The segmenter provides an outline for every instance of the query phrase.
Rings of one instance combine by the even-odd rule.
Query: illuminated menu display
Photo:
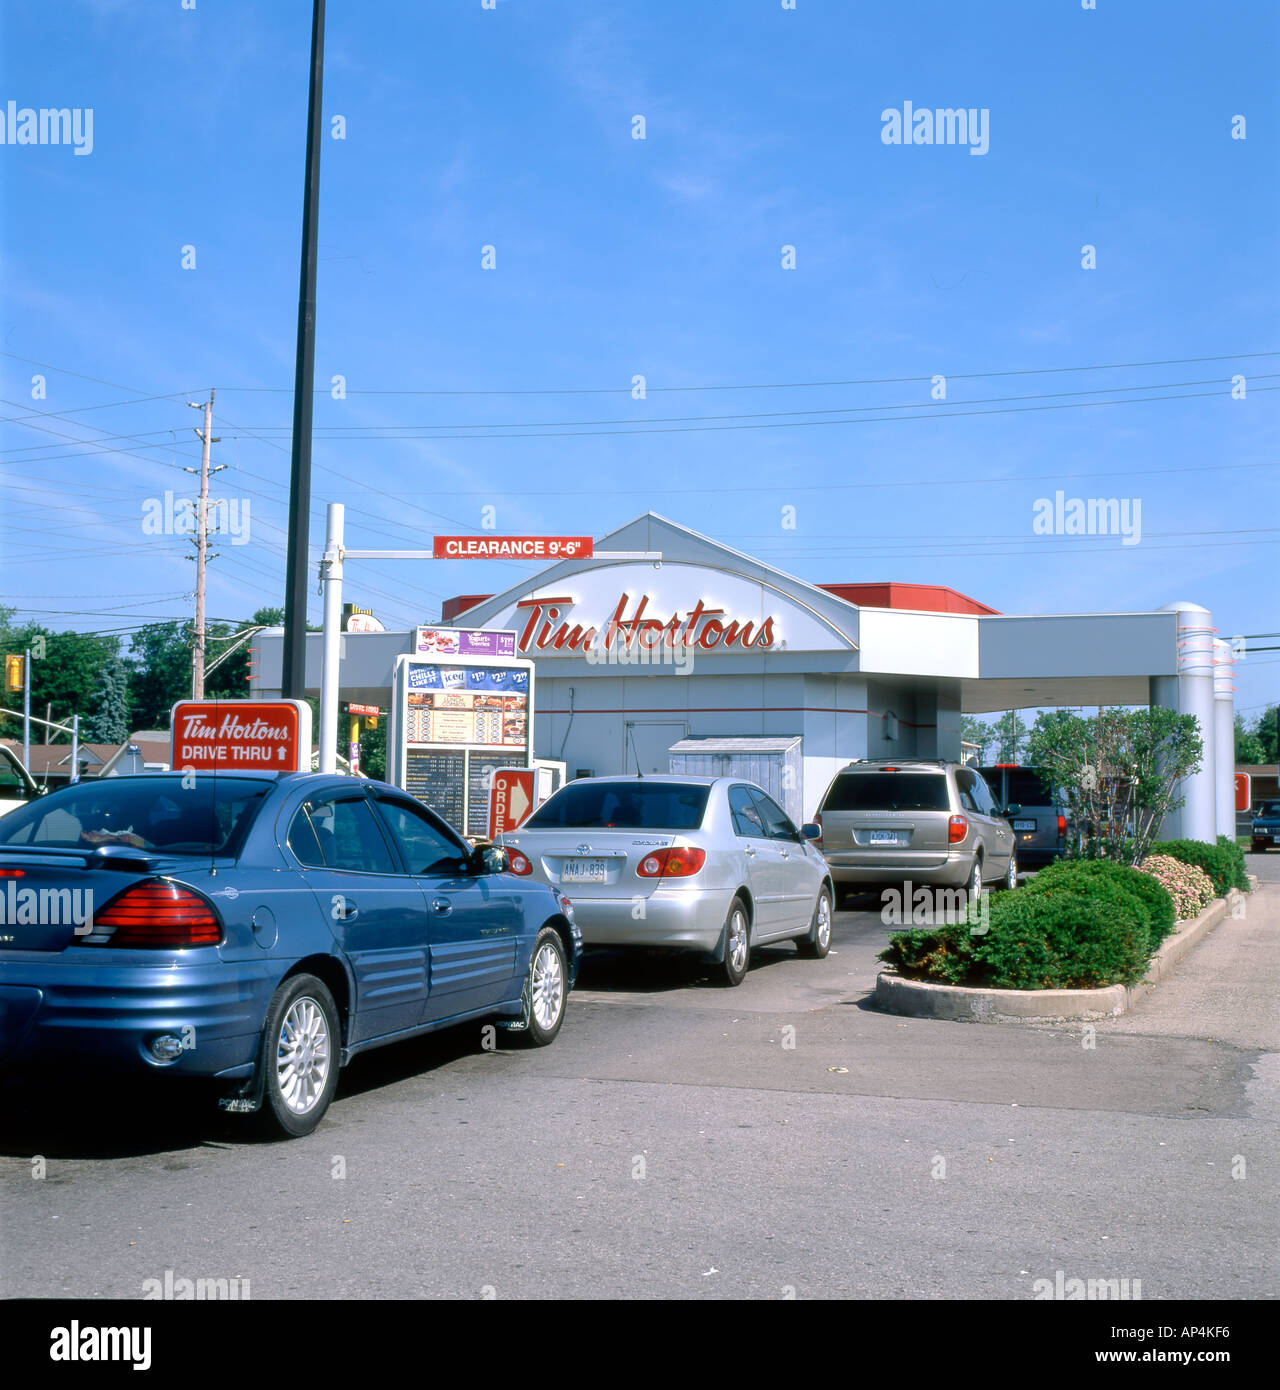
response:
[[[528,706],[527,671],[514,669],[458,667],[411,667],[406,713],[406,741],[411,744],[448,744],[501,748],[524,748],[528,740]]]
[[[455,828],[462,827],[464,812],[463,796],[466,752],[445,752],[408,750],[406,764],[405,790],[423,802]]]

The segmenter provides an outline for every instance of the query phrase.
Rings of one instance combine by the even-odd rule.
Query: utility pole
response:
[[[311,481],[311,452],[314,379],[314,351],[319,183],[322,134],[321,107],[322,102],[325,0],[313,0],[313,11],[296,358],[286,573],[286,594],[281,678],[284,698],[305,698],[306,615],[309,572],[309,524]]]
[[[205,589],[206,563],[209,558],[207,551],[207,532],[209,476],[211,472],[221,471],[221,467],[210,470],[210,449],[212,443],[220,442],[220,438],[211,437],[212,412],[215,392],[211,387],[209,400],[202,405],[189,402],[190,407],[204,410],[204,427],[194,432],[202,441],[202,461],[200,469],[200,493],[197,513],[195,615],[192,685],[192,699],[203,699],[204,693],[206,633],[205,628]],[[196,471],[187,467],[188,472]]]

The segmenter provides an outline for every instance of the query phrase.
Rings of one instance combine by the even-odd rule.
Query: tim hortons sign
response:
[[[775,643],[776,615],[746,621],[701,598],[688,610],[671,613],[650,610],[650,595],[622,592],[606,622],[599,626],[572,622],[572,612],[578,600],[571,596],[522,599],[515,604],[520,626],[518,648],[523,655],[596,652],[689,647],[705,651],[757,651],[771,649]]]

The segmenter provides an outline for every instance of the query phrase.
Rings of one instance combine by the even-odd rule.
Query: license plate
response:
[[[1280,845],[1280,834],[1273,835],[1273,842]]]
[[[588,883],[593,882],[607,882],[608,872],[607,860],[601,859],[582,859],[567,859],[562,866],[561,877],[562,882]]]
[[[873,831],[869,832],[869,844],[873,846],[896,846],[898,842],[898,836],[896,832],[890,831]]]
[[[1012,827],[1016,831],[1034,831],[1037,823],[1033,820],[1015,820]]]

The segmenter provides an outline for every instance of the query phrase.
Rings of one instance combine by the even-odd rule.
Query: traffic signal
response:
[[[25,658],[21,655],[14,654],[5,656],[5,691],[22,691],[24,687],[24,672]]]

